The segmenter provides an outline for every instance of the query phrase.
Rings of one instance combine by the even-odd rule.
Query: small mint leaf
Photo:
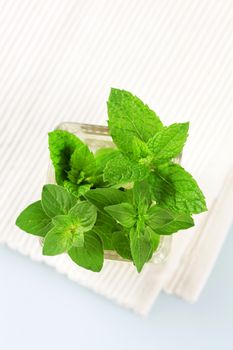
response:
[[[83,201],[78,203],[73,207],[71,208],[69,212],[69,216],[70,216],[77,222],[79,230],[82,232],[86,232],[92,229],[96,221],[97,216],[97,212],[95,206],[90,203],[86,201]]]
[[[84,243],[83,247],[72,247],[69,251],[68,253],[71,259],[78,265],[94,272],[99,272],[102,268],[104,259],[102,242],[101,241],[97,234],[92,231],[90,231],[85,233],[84,238]]]
[[[149,155],[150,151],[146,143],[137,137],[133,137],[132,142],[133,157],[135,160],[139,160],[143,158],[145,158]]]
[[[78,198],[84,195],[85,195],[85,193],[89,191],[92,186],[92,184],[75,184],[67,180],[65,180],[63,184],[64,188],[66,189],[76,197]]]
[[[149,186],[147,181],[144,181],[140,182],[136,182],[134,183],[133,192],[133,203],[139,214],[143,215],[147,210],[151,202],[151,198]]]
[[[64,188],[61,186],[50,184],[43,186],[42,195],[42,206],[44,211],[48,216],[52,218],[55,216],[60,215],[67,214],[72,207],[74,206],[78,199],[74,196]]]
[[[153,163],[158,164],[166,162],[170,160],[180,154],[182,150],[188,136],[189,123],[177,123],[169,126],[170,127],[165,127],[150,139],[147,144],[149,149],[153,155]]]
[[[126,184],[137,181],[141,181],[149,176],[149,169],[143,164],[139,164],[138,162],[130,160],[130,159],[122,154],[119,154],[118,156],[108,162],[105,168],[104,173],[104,180],[112,184],[121,185]]]
[[[71,216],[67,215],[56,215],[52,220],[53,226],[59,227],[62,231],[63,228],[64,230],[71,227],[72,226],[76,224],[76,222]]]
[[[28,233],[39,236],[44,237],[47,233],[52,227],[51,218],[47,216],[42,207],[41,202],[42,201],[38,201],[33,203],[23,210],[16,220],[16,225],[21,229]]]
[[[96,168],[96,164],[94,156],[92,152],[91,152],[86,144],[82,144],[78,146],[77,146],[70,159],[70,169],[68,172],[68,179],[73,183],[78,184],[80,183],[87,178],[91,177],[95,174]]]
[[[131,228],[136,222],[136,213],[133,206],[129,203],[121,203],[119,204],[108,206],[104,208],[106,212],[110,215],[119,223],[123,226],[127,228]]]
[[[153,244],[151,240],[146,231],[142,231],[138,229],[134,228],[133,227],[130,231],[130,247],[133,260],[138,272],[142,272],[141,271],[145,263],[151,259],[153,252]]]
[[[122,202],[126,202],[127,198],[126,193],[120,190],[112,188],[96,188],[98,189],[93,189],[85,193],[85,198],[94,205],[96,206],[99,211],[106,215],[106,212],[104,211],[104,207],[111,205],[118,204]]]
[[[85,230],[82,226],[78,218],[69,214],[65,215],[59,215],[53,218],[52,222],[54,226],[52,230],[48,232],[46,236],[44,241],[43,252],[44,255],[55,255],[60,254],[69,250],[73,246],[83,247],[84,241],[84,234]]]
[[[53,256],[56,255],[61,254],[69,250],[72,246],[73,238],[72,231],[67,229],[65,231],[62,227],[58,227],[56,226],[50,230],[47,234],[44,240],[43,247],[43,255]]]

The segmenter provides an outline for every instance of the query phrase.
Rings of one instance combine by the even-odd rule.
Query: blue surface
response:
[[[191,305],[175,297],[162,294],[157,301],[148,317],[143,319],[129,311],[123,309],[100,296],[70,281],[47,266],[32,261],[4,247],[0,247],[0,350],[75,349],[112,349],[139,349],[182,350],[203,349],[208,350],[233,349],[233,276],[232,272],[233,260],[233,226],[217,263],[217,264],[199,301],[195,304]]]

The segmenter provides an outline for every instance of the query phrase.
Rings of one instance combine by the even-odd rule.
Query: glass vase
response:
[[[58,125],[57,129],[65,130],[70,132],[77,136],[86,143],[93,152],[94,152],[100,148],[107,147],[114,147],[111,137],[108,132],[108,127],[104,126],[97,125],[83,124],[71,122],[64,122]],[[171,250],[172,236],[161,236],[160,243],[157,249],[154,253],[149,263],[158,264],[164,263],[167,259]],[[115,251],[105,250],[104,255],[105,259],[117,261],[123,261],[128,262],[128,261],[119,256]],[[50,162],[47,175],[47,183],[55,183],[55,176],[53,167],[51,161]],[[180,162],[180,157],[175,161]]]

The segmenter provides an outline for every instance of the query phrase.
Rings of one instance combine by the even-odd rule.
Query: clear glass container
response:
[[[93,152],[100,148],[107,147],[114,147],[111,137],[108,132],[108,127],[104,126],[96,125],[82,124],[70,122],[64,122],[59,124],[57,128],[58,129],[69,131],[77,136],[86,143]],[[171,250],[172,236],[161,236],[160,244],[159,244],[158,248],[154,253],[149,263],[158,264],[164,263],[167,259]],[[115,251],[106,250],[104,255],[105,259],[119,261],[123,261],[128,262],[128,261],[119,256]],[[47,183],[55,183],[55,176],[53,167],[51,161],[50,162],[47,175]],[[176,161],[179,162],[180,158]]]

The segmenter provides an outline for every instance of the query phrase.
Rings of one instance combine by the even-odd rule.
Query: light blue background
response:
[[[174,297],[162,294],[154,305],[148,317],[143,319],[129,311],[123,309],[100,296],[70,281],[47,266],[32,261],[2,246],[0,248],[0,350],[75,349],[112,349],[127,349],[190,350],[194,349],[217,350],[233,349],[233,226],[216,265],[216,266],[198,302],[194,306]]]

